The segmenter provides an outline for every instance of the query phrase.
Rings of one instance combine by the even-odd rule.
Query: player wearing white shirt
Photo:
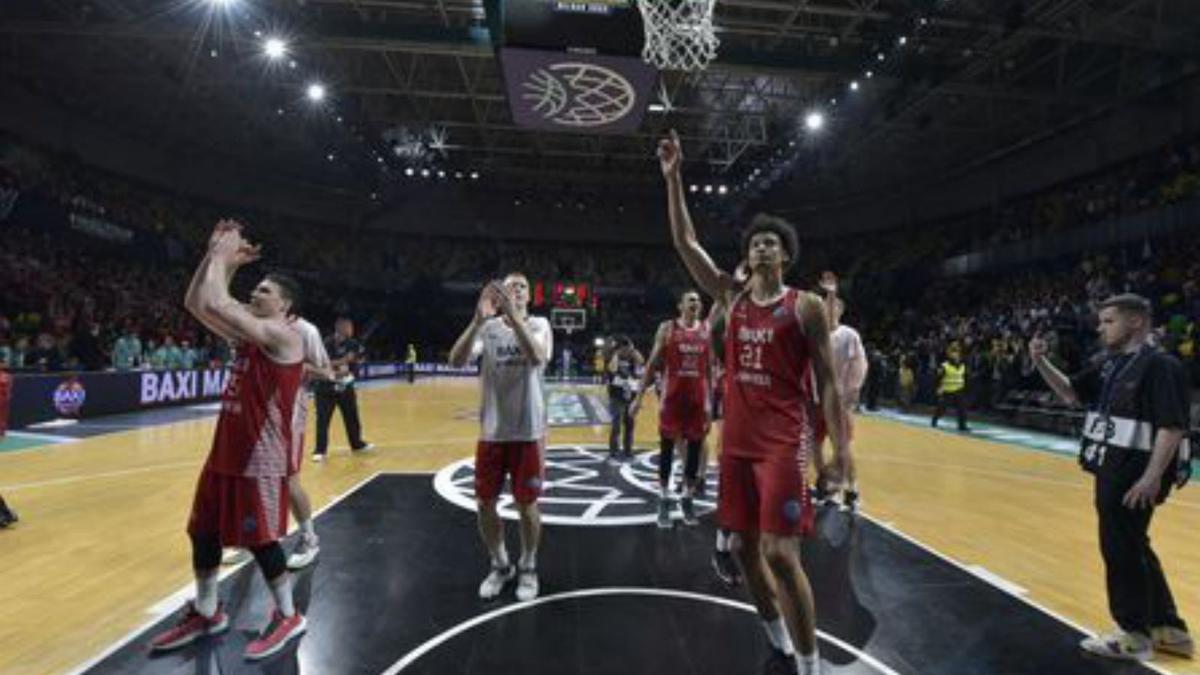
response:
[[[542,529],[537,503],[543,483],[543,451],[547,418],[544,394],[544,371],[552,353],[553,339],[550,325],[544,317],[528,317],[529,282],[523,274],[511,273],[501,282],[491,282],[483,289],[473,318],[450,351],[450,364],[460,368],[476,357],[480,363],[481,393],[481,433],[475,457],[475,486],[480,535],[491,558],[491,570],[478,589],[481,599],[490,600],[499,595],[508,581],[518,576],[516,597],[524,602],[538,596],[536,555]],[[515,571],[506,551],[503,523],[495,507],[506,475],[511,475],[512,492],[520,517],[521,555]]]
[[[858,404],[862,387],[867,375],[868,361],[859,333],[855,329],[840,323],[846,307],[843,300],[835,296],[830,296],[829,307],[832,330],[830,335],[831,349],[835,383],[845,409],[844,420],[845,428],[843,432],[849,451],[843,477],[844,482],[843,505],[850,510],[857,510],[859,499],[852,448],[854,433],[854,412]],[[822,450],[826,431],[824,424],[819,424],[815,440],[815,462],[818,473],[818,486],[821,491],[829,489],[823,482],[826,472]]]
[[[287,561],[289,569],[296,570],[306,567],[315,560],[319,552],[319,540],[313,527],[311,501],[300,483],[299,472],[302,464],[309,395],[297,396],[294,418],[293,447],[289,457],[289,498],[292,514],[296,521],[300,532],[299,542]],[[295,323],[301,334],[304,351],[304,379],[306,383],[315,380],[331,380],[334,376],[331,362],[318,329],[304,318],[295,317]]]

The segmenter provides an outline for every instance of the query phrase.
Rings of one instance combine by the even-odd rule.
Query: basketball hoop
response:
[[[716,56],[720,41],[715,35],[713,23],[713,11],[716,0],[639,0],[638,5],[643,18],[645,40],[642,55],[644,61],[662,70],[675,70],[688,71],[703,70]]]

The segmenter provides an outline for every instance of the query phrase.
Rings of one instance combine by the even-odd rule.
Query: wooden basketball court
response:
[[[134,631],[174,611],[190,592],[190,551],[184,528],[197,475],[208,450],[215,419],[210,415],[188,420],[141,426],[95,420],[92,437],[0,452],[0,492],[23,518],[15,528],[0,532],[0,673],[19,675],[69,672],[97,657]],[[1089,479],[1070,456],[918,427],[875,417],[860,418],[857,448],[865,521],[955,561],[959,566],[1066,621],[1094,630],[1109,627]],[[427,489],[434,473],[472,454],[476,435],[477,384],[473,379],[388,383],[359,391],[366,438],[377,444],[374,453],[351,456],[335,415],[330,459],[325,465],[306,462],[302,476],[316,507],[324,507],[377,474],[416,474],[414,481],[371,482],[371,492]],[[1200,495],[1195,485],[1175,495],[1156,516],[1152,534],[1184,617],[1200,621],[1200,547],[1194,543]],[[606,444],[607,426],[554,427],[550,445]],[[639,420],[638,445],[647,449],[657,446],[655,412],[649,404]],[[1200,674],[1200,664],[1161,656],[1152,664],[1164,672]],[[994,616],[956,616],[948,619],[965,626],[978,619],[981,631],[1007,619]],[[339,538],[328,530],[342,521],[317,521],[326,548]],[[482,571],[483,552],[464,534],[480,561],[443,561]],[[299,664],[318,643],[311,635],[299,645]],[[556,545],[556,530],[551,528],[543,545],[549,553]],[[694,537],[695,556],[703,556],[704,541]],[[474,598],[474,580],[460,592]],[[639,558],[630,565],[653,564]],[[1103,669],[1094,672],[1144,672]]]

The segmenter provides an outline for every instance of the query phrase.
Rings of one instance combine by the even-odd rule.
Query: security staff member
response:
[[[957,412],[958,431],[968,431],[965,406],[966,372],[966,365],[962,360],[958,346],[951,346],[947,352],[947,360],[942,363],[938,370],[939,383],[937,388],[938,402],[930,424],[936,428],[939,420],[949,406],[953,406]]]
[[[353,338],[354,329],[352,321],[347,318],[339,318],[335,323],[335,333],[326,339],[325,343],[335,377],[332,381],[319,381],[315,383],[315,395],[317,407],[316,445],[313,460],[317,462],[325,461],[328,445],[328,431],[335,405],[341,412],[346,432],[352,451],[367,451],[373,446],[362,438],[352,366],[361,360],[364,350],[361,344]]]
[[[1109,609],[1120,630],[1081,641],[1081,648],[1091,653],[1115,659],[1146,660],[1153,657],[1155,649],[1189,657],[1195,649],[1185,623],[1178,615],[1164,572],[1149,542],[1148,531],[1155,506],[1165,500],[1173,484],[1184,485],[1190,473],[1190,447],[1185,435],[1188,424],[1189,405],[1186,375],[1178,360],[1147,343],[1153,321],[1149,300],[1135,294],[1121,294],[1105,300],[1100,306],[1098,333],[1107,352],[1079,374],[1068,378],[1047,360],[1048,345],[1039,335],[1029,342],[1030,355],[1043,378],[1065,402],[1087,406],[1080,456],[1081,465],[1095,476],[1095,505],[1099,516],[1101,552],[1105,563]]]

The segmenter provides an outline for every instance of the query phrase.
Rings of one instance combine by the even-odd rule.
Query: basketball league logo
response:
[[[53,393],[52,398],[55,410],[62,416],[71,417],[78,417],[86,400],[86,390],[82,383],[76,378],[71,378],[59,384]]]
[[[637,99],[637,94],[633,86],[622,74],[601,65],[578,62],[567,62],[536,69],[522,86],[525,91],[522,97],[531,105],[531,109],[554,123],[568,127],[594,127],[608,125],[620,120],[630,113]]]

